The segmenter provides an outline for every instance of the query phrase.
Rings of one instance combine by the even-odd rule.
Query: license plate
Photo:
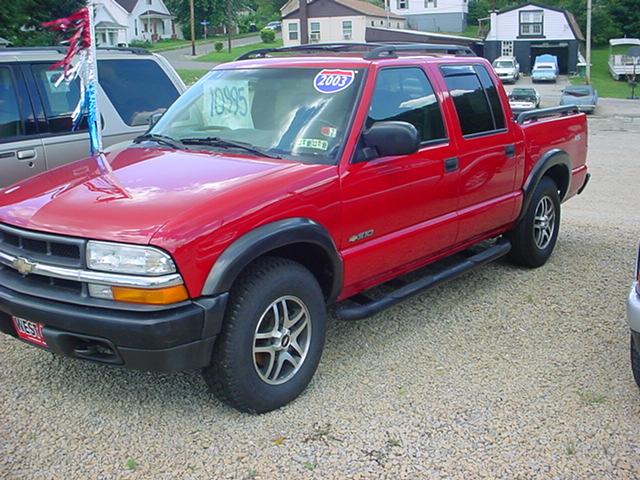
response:
[[[42,332],[44,325],[40,323],[34,322],[17,317],[13,317],[14,326],[19,337],[25,341],[44,347],[48,347],[45,340]]]

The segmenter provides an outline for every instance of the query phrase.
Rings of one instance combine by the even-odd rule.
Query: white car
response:
[[[541,99],[540,95],[535,88],[529,87],[516,87],[508,95],[511,108],[513,113],[518,113],[539,108]]]
[[[510,82],[515,83],[519,79],[520,69],[519,63],[517,61],[514,57],[510,57],[502,56],[494,60],[492,65],[497,75],[503,83]]]

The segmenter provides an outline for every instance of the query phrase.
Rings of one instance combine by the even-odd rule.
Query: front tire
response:
[[[225,403],[241,411],[253,413],[262,413],[281,407],[299,396],[311,380],[319,363],[324,344],[326,328],[326,308],[323,293],[315,277],[299,263],[284,258],[266,257],[256,261],[242,273],[232,288],[222,330],[216,341],[211,366],[203,371],[203,377],[213,393]]]
[[[536,187],[527,211],[517,226],[507,236],[512,244],[510,259],[515,264],[531,268],[536,268],[544,265],[553,252],[558,237],[560,222],[560,202],[558,188],[555,182],[545,175]]]

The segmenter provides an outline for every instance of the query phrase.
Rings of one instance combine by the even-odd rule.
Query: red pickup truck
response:
[[[517,264],[533,268],[543,265],[552,253],[559,231],[561,203],[583,190],[589,178],[586,165],[587,127],[585,116],[570,106],[523,113],[514,121],[506,94],[488,62],[457,47],[426,45],[356,45],[350,44],[260,50],[212,70],[184,94],[132,147],[66,165],[0,190],[0,330],[55,353],[124,367],[173,371],[201,368],[208,385],[222,400],[243,411],[264,412],[284,405],[302,393],[318,366],[325,338],[328,305],[344,320],[368,317],[418,292],[506,254]],[[398,277],[474,246],[473,250],[439,270],[409,282]],[[365,291],[386,282],[392,293],[372,297]]]

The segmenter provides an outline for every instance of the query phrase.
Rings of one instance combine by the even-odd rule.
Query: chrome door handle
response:
[[[17,152],[17,157],[19,160],[23,160],[32,158],[36,157],[36,152],[33,148],[29,150],[22,150]]]

